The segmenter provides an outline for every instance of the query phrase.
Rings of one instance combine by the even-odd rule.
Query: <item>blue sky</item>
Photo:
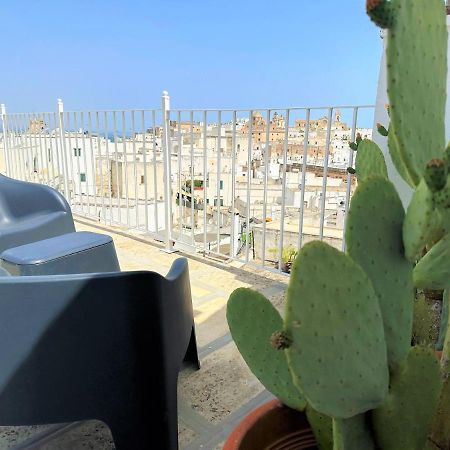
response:
[[[364,0],[287,0],[283,1],[251,0],[57,0],[3,0],[0,13],[3,39],[0,75],[0,101],[6,103],[9,111],[53,111],[57,97],[63,98],[66,109],[141,108],[159,107],[161,91],[167,89],[171,95],[173,108],[228,108],[306,106],[341,104],[373,104],[375,99],[382,42],[377,29],[364,14]]]

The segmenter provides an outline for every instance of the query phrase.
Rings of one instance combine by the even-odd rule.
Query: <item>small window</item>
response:
[[[80,173],[80,181],[82,182],[86,182],[86,174],[84,173]]]
[[[223,180],[220,180],[220,188],[222,191],[223,187]]]
[[[224,203],[222,202],[224,202],[223,199],[220,199],[220,206],[223,206]],[[217,206],[217,199],[218,198],[214,199],[214,206]]]
[[[51,149],[48,149],[48,161],[51,162],[52,160]]]
[[[141,185],[145,183],[145,176],[143,175],[141,175],[140,179],[140,183]]]
[[[81,148],[73,148],[75,158],[76,157],[80,157],[81,155]]]

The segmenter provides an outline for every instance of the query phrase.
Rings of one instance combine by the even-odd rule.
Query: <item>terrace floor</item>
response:
[[[247,368],[230,337],[225,316],[226,302],[231,292],[238,287],[251,287],[266,295],[277,307],[282,308],[287,279],[282,275],[236,265],[227,265],[200,257],[178,253],[168,254],[161,251],[152,239],[140,234],[131,235],[120,228],[107,228],[80,218],[76,223],[78,230],[103,232],[111,235],[114,239],[122,270],[151,270],[165,275],[175,259],[181,256],[188,257],[201,369],[197,372],[187,368],[180,374],[178,386],[179,392],[179,436],[180,448],[184,450],[220,450],[224,441],[233,428],[245,414],[261,403],[272,397]],[[107,450],[114,448],[109,430],[100,422],[92,421],[34,427],[0,427],[0,449],[80,450],[84,449]]]

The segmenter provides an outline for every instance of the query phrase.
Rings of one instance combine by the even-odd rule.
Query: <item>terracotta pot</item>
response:
[[[225,443],[223,450],[318,450],[314,436],[306,418],[305,414],[289,408],[284,405],[276,399],[264,404],[253,411],[243,419],[234,430]]]

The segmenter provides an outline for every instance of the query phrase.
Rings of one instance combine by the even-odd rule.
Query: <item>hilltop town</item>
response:
[[[170,137],[171,219],[178,242],[193,249],[200,244],[213,254],[237,257],[244,253],[250,259],[276,262],[281,232],[283,236],[283,249],[320,236],[337,247],[341,246],[344,215],[348,200],[354,188],[354,182],[345,168],[351,164],[349,144],[356,131],[364,138],[371,138],[372,129],[359,128],[352,133],[352,127],[343,120],[339,109],[332,115],[315,118],[287,118],[280,112],[252,112],[248,117],[226,117],[226,112],[197,121],[192,112],[188,120],[182,120],[182,112],[169,123]],[[11,166],[17,167],[19,178],[45,183],[59,189],[67,189],[78,213],[92,216],[92,210],[98,211],[98,220],[146,230],[157,235],[163,229],[165,209],[164,183],[163,126],[138,111],[135,116],[86,114],[82,116],[68,115],[63,128],[53,117],[35,117],[13,131],[8,141]],[[101,133],[108,119],[114,122],[113,133]]]

